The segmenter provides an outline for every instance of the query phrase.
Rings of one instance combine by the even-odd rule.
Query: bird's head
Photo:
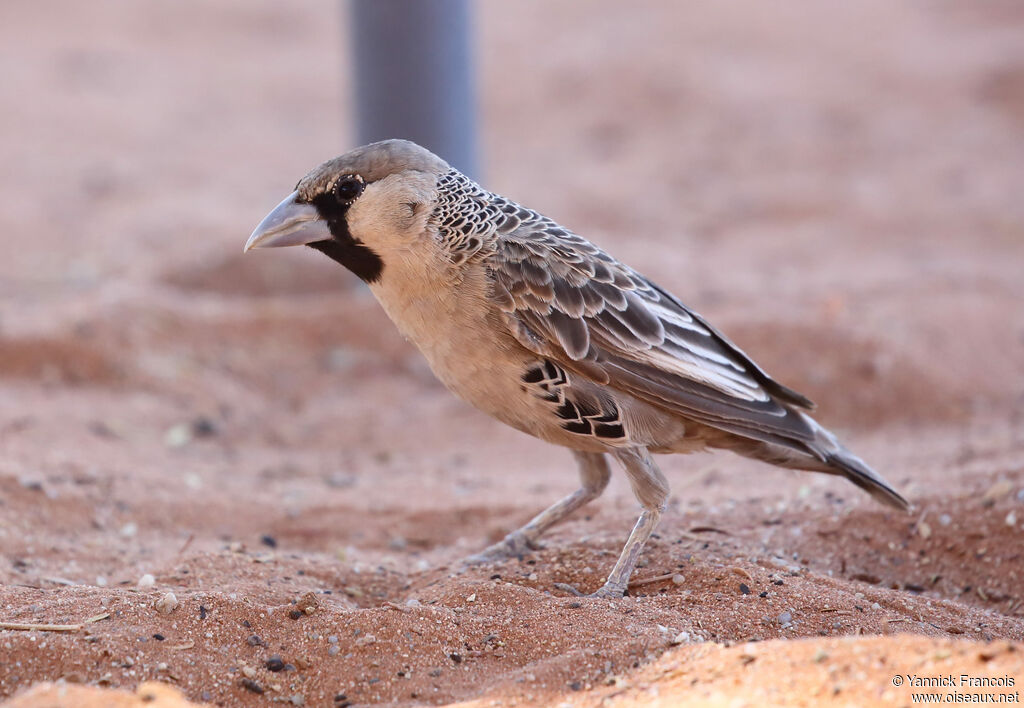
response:
[[[299,181],[294,191],[260,222],[245,245],[245,251],[255,248],[306,245],[326,254],[369,283],[378,282],[390,253],[403,249],[422,238],[433,205],[438,177],[450,169],[442,159],[416,144],[405,140],[388,140],[361,147],[318,166]]]

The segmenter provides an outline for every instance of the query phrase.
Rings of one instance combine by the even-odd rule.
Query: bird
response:
[[[591,593],[592,597],[622,598],[643,548],[665,510],[670,485],[651,455],[723,449],[781,467],[828,473],[846,478],[882,503],[906,511],[909,503],[884,479],[808,414],[815,406],[808,398],[773,379],[733,342],[673,294],[554,220],[486,189],[425,148],[407,140],[391,139],[362,146],[315,167],[256,227],[243,249],[304,245],[326,255],[363,280],[402,335],[421,351],[436,377],[456,396],[519,431],[571,450],[578,464],[580,487],[469,560],[478,563],[520,557],[536,549],[544,532],[602,494],[610,479],[609,457],[620,463],[642,510],[604,584]]]

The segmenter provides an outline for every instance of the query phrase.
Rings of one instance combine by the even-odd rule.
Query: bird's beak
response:
[[[279,247],[301,245],[333,238],[327,224],[311,204],[297,202],[297,192],[292,192],[260,222],[245,244],[244,251],[256,248]]]

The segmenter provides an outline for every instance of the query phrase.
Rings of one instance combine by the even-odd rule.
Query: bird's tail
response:
[[[906,499],[900,494],[883,478],[859,458],[844,448],[840,451],[826,456],[826,464],[836,469],[854,484],[867,492],[877,500],[885,504],[901,510],[906,510],[910,507]]]
[[[814,430],[818,438],[815,453],[829,469],[825,470],[845,477],[880,502],[901,510],[908,510],[909,502],[900,494],[880,475],[862,460],[842,445],[833,434],[808,416],[801,413]]]

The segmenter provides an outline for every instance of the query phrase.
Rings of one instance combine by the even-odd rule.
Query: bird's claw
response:
[[[615,599],[623,597],[625,589],[613,584],[607,583],[593,593],[588,594],[581,591],[571,584],[557,582],[553,584],[555,589],[560,590],[576,597]]]
[[[595,598],[618,599],[623,597],[627,588],[607,581],[603,586],[588,596],[588,597]]]
[[[534,550],[538,550],[543,547],[518,530],[509,534],[503,539],[480,552],[465,559],[464,563],[468,565],[476,565],[521,557],[528,554]]]

